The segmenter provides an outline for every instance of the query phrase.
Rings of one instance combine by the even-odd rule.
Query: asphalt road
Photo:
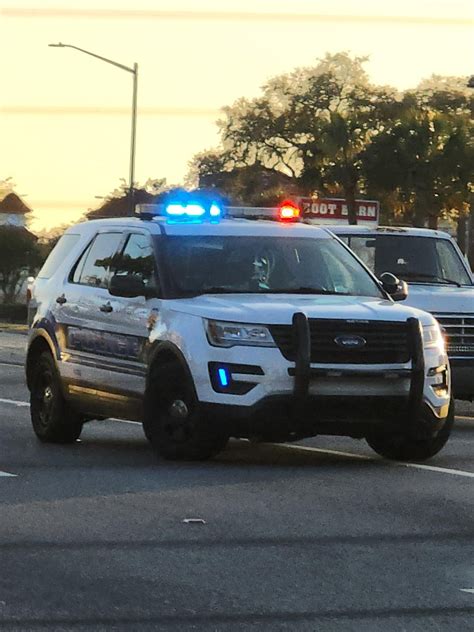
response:
[[[236,441],[216,460],[201,464],[172,464],[155,459],[137,424],[108,421],[87,424],[80,441],[70,447],[41,445],[34,437],[29,422],[26,391],[20,366],[0,365],[0,630],[198,630],[411,631],[472,629],[474,610],[474,420],[460,417],[446,449],[424,467],[392,464],[376,457],[362,441],[317,437],[298,446],[255,445]],[[201,518],[205,523],[185,523],[188,518]]]

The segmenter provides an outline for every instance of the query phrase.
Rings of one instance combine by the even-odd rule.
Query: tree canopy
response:
[[[385,212],[404,221],[435,226],[442,214],[453,210],[461,215],[466,213],[473,179],[472,112],[472,96],[463,78],[431,76],[414,90],[399,94],[394,88],[372,84],[364,68],[366,59],[343,52],[323,57],[315,66],[300,68],[290,73],[273,78],[263,86],[261,95],[252,99],[241,98],[223,110],[224,117],[218,122],[221,138],[220,148],[198,154],[191,163],[190,177],[206,187],[213,186],[237,203],[256,204],[263,200],[280,202],[282,185],[305,196],[316,191],[322,195],[333,195],[347,199],[350,223],[356,223],[355,200],[358,196],[378,197],[384,203]],[[257,185],[269,180],[268,172],[274,172],[279,186]]]

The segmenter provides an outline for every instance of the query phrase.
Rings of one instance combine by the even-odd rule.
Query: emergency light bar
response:
[[[199,223],[203,221],[216,222],[223,218],[261,219],[279,221],[284,223],[289,222],[299,221],[301,216],[301,209],[289,200],[276,207],[227,207],[223,209],[217,201],[205,197],[201,199],[199,195],[186,194],[175,198],[171,197],[167,200],[159,204],[138,204],[136,208],[136,215],[141,219],[150,221],[158,217],[166,218],[170,222]]]

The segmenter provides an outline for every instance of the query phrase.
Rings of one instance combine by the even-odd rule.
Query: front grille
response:
[[[311,362],[329,364],[393,364],[405,363],[410,360],[409,337],[408,323],[389,322],[385,321],[362,322],[342,320],[316,319],[308,319],[311,335]],[[293,327],[289,325],[270,325],[269,328],[275,342],[286,360],[295,361],[296,357],[296,348]],[[340,346],[336,343],[336,338],[347,335],[359,336],[365,339],[366,343],[364,347],[347,349]]]
[[[449,356],[463,357],[474,356],[474,314],[458,314],[434,313],[433,316],[437,319],[445,334],[446,338],[447,351]]]

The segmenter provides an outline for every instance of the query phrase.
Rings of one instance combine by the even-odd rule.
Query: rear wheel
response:
[[[177,361],[173,361],[153,366],[146,397],[144,432],[159,456],[169,460],[207,460],[225,448],[229,437],[217,423],[205,417],[200,411],[190,379]]]
[[[435,436],[427,438],[418,439],[407,434],[392,434],[386,435],[380,434],[376,434],[366,437],[366,441],[371,448],[380,455],[390,460],[405,461],[424,461],[434,456],[442,449],[449,439],[454,422],[454,405],[452,401],[444,427]]]
[[[42,352],[39,357],[33,371],[30,398],[30,411],[33,428],[36,435],[42,442],[61,443],[71,443],[77,440],[81,433],[83,422],[82,417],[70,408],[62,395],[59,378],[53,358],[49,352]]]

